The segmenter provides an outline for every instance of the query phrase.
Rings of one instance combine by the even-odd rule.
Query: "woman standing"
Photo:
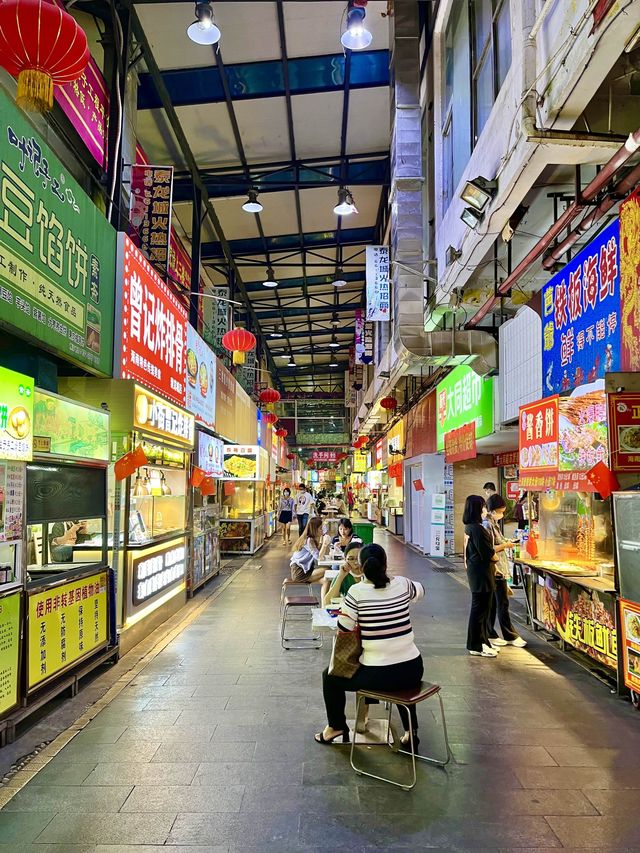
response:
[[[400,690],[416,688],[420,683],[423,673],[423,661],[414,639],[409,610],[410,604],[424,597],[424,589],[421,584],[399,576],[390,578],[387,573],[387,558],[384,549],[376,544],[368,544],[360,550],[360,560],[365,580],[354,585],[347,591],[338,620],[340,630],[352,631],[360,627],[362,646],[359,669],[351,679],[330,675],[327,668],[323,673],[323,693],[328,722],[323,731],[316,734],[315,739],[318,743],[329,744],[339,739],[344,743],[349,743],[350,735],[345,715],[346,691],[354,692],[360,689]],[[418,743],[415,707],[411,707],[411,721],[404,708],[399,708],[405,732],[401,742],[406,746],[409,742],[409,724],[413,730],[415,747]]]
[[[500,495],[494,494],[488,498],[486,504],[488,512],[485,524],[492,537],[493,545],[497,560],[495,567],[495,593],[492,599],[488,630],[491,646],[511,645],[521,648],[526,647],[526,641],[521,638],[515,630],[510,619],[509,604],[509,582],[511,578],[511,569],[507,553],[512,543],[504,538],[499,523],[504,516],[506,509],[506,503]],[[496,614],[499,621],[503,637],[499,637],[495,629]]]
[[[291,492],[289,488],[284,488],[281,497],[278,512],[278,520],[282,526],[281,529],[282,530],[283,544],[290,544],[290,528],[293,517],[294,501],[291,496]]]
[[[494,564],[496,557],[490,534],[483,524],[484,499],[476,494],[466,498],[463,516],[466,543],[465,550],[465,562],[472,599],[468,625],[467,648],[471,655],[489,657],[497,657],[497,651],[491,647],[488,634],[491,604],[495,591]]]

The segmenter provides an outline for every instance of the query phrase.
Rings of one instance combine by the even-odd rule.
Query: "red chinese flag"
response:
[[[419,492],[420,491],[425,491],[423,483],[421,479],[415,479],[417,480],[413,480],[413,485],[415,490]]]
[[[210,477],[205,477],[202,481],[200,488],[201,494],[204,496],[209,496],[214,494],[216,489],[216,485],[214,479]]]
[[[538,549],[537,540],[534,534],[530,534],[526,542],[526,550],[530,557],[534,559],[538,557]]]
[[[225,496],[230,496],[234,494],[236,488],[234,483],[230,481],[225,481],[223,486]]]
[[[202,483],[207,473],[202,469],[196,466],[193,466],[191,472],[190,480],[190,484],[194,487],[198,488]]]
[[[117,481],[121,481],[132,475],[139,467],[148,463],[148,460],[141,445],[139,445],[134,450],[129,452],[118,459],[114,465],[114,474]]]
[[[586,477],[600,495],[605,499],[610,496],[613,491],[619,490],[619,483],[615,475],[603,461],[600,461],[586,473]]]

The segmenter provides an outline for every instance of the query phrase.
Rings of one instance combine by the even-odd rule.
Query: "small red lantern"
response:
[[[249,331],[242,328],[235,328],[226,332],[221,341],[222,346],[233,354],[233,364],[240,365],[245,363],[245,353],[256,348],[256,337]]]
[[[295,459],[295,454],[293,453],[288,453],[286,456],[287,460],[292,461]]]
[[[260,392],[259,397],[259,401],[269,407],[280,401],[282,395],[276,389],[272,388],[267,388]]]
[[[267,412],[263,417],[266,423],[270,425],[274,425],[277,422],[278,418],[276,414],[272,412]]]
[[[276,435],[281,438],[285,438],[288,434],[288,430],[284,428],[278,428],[280,429],[276,430]]]
[[[388,396],[381,399],[380,404],[382,408],[388,411],[392,411],[397,408],[398,402],[396,398],[392,396]]]
[[[42,112],[53,109],[54,85],[61,85],[75,81],[82,75],[90,58],[90,54],[85,33],[71,15],[58,5],[48,0],[3,0],[0,4],[0,64],[18,80],[16,102],[21,108]]]

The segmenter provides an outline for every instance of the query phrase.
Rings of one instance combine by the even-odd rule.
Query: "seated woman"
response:
[[[423,661],[414,639],[409,610],[410,604],[424,597],[423,585],[403,577],[389,577],[387,573],[387,558],[384,549],[375,543],[363,547],[359,553],[365,580],[352,586],[347,593],[338,618],[338,625],[341,630],[352,631],[359,625],[363,649],[358,670],[351,679],[330,675],[327,668],[323,673],[323,693],[328,722],[323,731],[314,736],[318,743],[329,744],[339,739],[346,744],[351,739],[345,715],[346,691],[356,691],[360,689],[399,690],[415,688],[420,684],[423,674]],[[409,725],[413,728],[414,744],[418,744],[416,711],[412,706],[410,720],[405,709],[399,708],[405,732],[402,741],[403,745],[409,744]]]
[[[339,519],[338,534],[332,538],[324,538],[320,552],[320,559],[324,559],[328,550],[338,548],[344,553],[347,546],[353,542],[362,543],[360,537],[355,536],[352,522],[347,517]]]
[[[303,533],[295,543],[290,563],[291,577],[294,581],[302,583],[314,583],[324,578],[324,568],[318,568],[316,564],[320,556],[319,552],[322,542],[322,534],[323,520],[319,517],[315,517],[309,520]]]
[[[324,580],[322,588],[322,606],[326,607],[331,604],[332,600],[339,597],[344,597],[352,586],[361,581],[363,577],[363,573],[359,560],[360,551],[363,543],[359,542],[351,542],[344,550],[345,561],[339,570],[337,575],[333,581]]]

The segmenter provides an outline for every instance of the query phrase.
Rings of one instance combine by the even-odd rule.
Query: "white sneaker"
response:
[[[490,645],[483,644],[482,647],[483,652],[487,652],[491,653],[491,656],[497,656],[500,650],[499,648],[494,648]]]
[[[515,640],[507,641],[506,640],[506,644],[512,646],[519,648],[523,648],[527,646],[527,642],[523,639],[521,637],[517,637]]]
[[[483,646],[482,652],[477,651],[473,650],[468,650],[470,655],[475,656],[481,656],[485,657],[494,658],[498,655],[497,651],[486,646]]]
[[[507,645],[507,641],[499,637],[495,638],[490,638],[490,643],[492,647],[496,648]]]

